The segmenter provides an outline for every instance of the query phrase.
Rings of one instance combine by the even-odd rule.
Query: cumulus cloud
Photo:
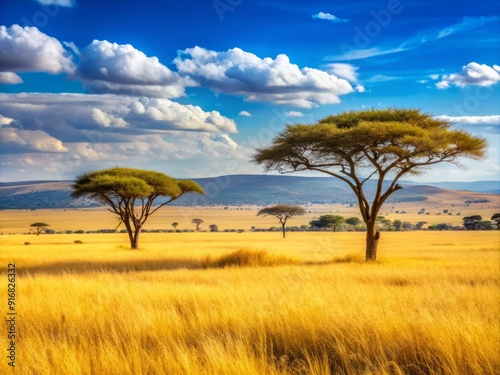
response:
[[[217,52],[198,47],[194,47],[179,52],[179,56],[174,61],[180,74],[191,77],[201,85],[210,88],[214,91],[227,94],[244,96],[248,101],[263,101],[296,107],[309,108],[320,105],[329,104],[335,104],[340,102],[339,96],[353,92],[353,88],[346,80],[324,71],[307,67],[301,68],[291,63],[287,55],[281,54],[274,59],[267,57],[263,59],[251,53],[246,52],[238,48],[231,49],[225,52]]]
[[[40,130],[32,130],[34,131],[20,129],[13,127],[2,126],[0,129],[0,144],[2,144],[2,148],[1,153],[13,153],[36,152],[68,152],[68,148],[65,147],[61,141]]]
[[[302,117],[305,115],[302,112],[298,111],[289,111],[285,113],[285,117]]]
[[[439,120],[443,120],[448,121],[453,123],[457,123],[473,125],[500,125],[500,115],[478,116],[453,116],[442,115],[434,117]]]
[[[35,0],[38,2],[43,5],[56,5],[64,7],[73,7],[76,3],[76,1],[72,0]]]
[[[359,68],[353,65],[345,63],[334,63],[330,64],[327,65],[330,69],[331,73],[350,82],[357,82],[357,71]]]
[[[479,86],[490,86],[500,82],[500,66],[494,65],[491,67],[485,64],[479,64],[475,62],[472,62],[464,66],[463,65],[461,72],[448,75],[443,75],[440,82],[436,83],[436,87],[440,89],[446,89],[452,86],[464,87],[472,85]]]
[[[75,77],[84,81],[93,93],[113,93],[129,95],[169,98],[185,96],[185,86],[195,86],[194,82],[172,71],[162,64],[157,57],[149,57],[129,44],[121,45],[104,41],[94,40],[91,44],[83,49],[80,54],[80,60]]]
[[[23,82],[22,78],[16,74],[12,72],[0,72],[0,84],[18,84]]]
[[[319,13],[312,15],[313,20],[314,19],[318,19],[327,20],[333,22],[347,22],[350,20],[346,19],[342,19],[337,17],[332,14],[323,12],[319,12]]]
[[[54,74],[63,73],[69,73],[73,71],[74,65],[68,53],[57,39],[48,36],[40,31],[35,27],[22,27],[18,25],[14,25],[7,27],[2,25],[0,28],[0,71],[7,72],[45,72]]]
[[[25,130],[42,130],[64,142],[120,142],[124,136],[149,134],[156,133],[160,134],[173,130],[205,131],[215,133],[230,133],[237,132],[236,122],[223,116],[217,111],[203,111],[200,107],[192,105],[183,105],[166,99],[109,95],[61,94],[33,94],[0,94],[0,113],[5,117],[22,123]]]
[[[246,111],[240,111],[238,115],[241,116],[247,117],[251,117],[253,115],[250,112]]]

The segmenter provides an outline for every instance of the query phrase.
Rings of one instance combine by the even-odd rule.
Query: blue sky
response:
[[[435,166],[417,178],[423,181],[454,181],[499,180],[500,107],[500,2],[394,0],[378,1],[322,1],[214,0],[166,1],[6,0],[0,4],[0,181],[48,179],[71,179],[80,173],[116,165],[159,170],[175,177],[204,177],[241,173],[262,173],[261,168],[248,162],[256,146],[267,144],[287,123],[312,123],[328,115],[350,110],[393,107],[419,108],[489,141],[488,158],[481,161],[463,161],[466,171],[450,165]]]

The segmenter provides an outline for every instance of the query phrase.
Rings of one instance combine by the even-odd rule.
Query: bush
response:
[[[241,249],[231,253],[226,254],[214,259],[212,257],[208,256],[200,262],[200,266],[204,268],[242,267],[273,266],[292,264],[298,263],[297,262],[289,258],[267,254],[267,251],[253,251],[246,249]]]
[[[24,245],[31,245],[31,242],[24,242]]]
[[[75,240],[74,243],[77,244],[83,244],[83,241],[81,240]]]

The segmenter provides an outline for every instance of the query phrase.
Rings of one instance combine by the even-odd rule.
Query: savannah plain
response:
[[[195,229],[190,222],[195,216],[204,220],[201,230],[214,223],[221,229],[244,229],[245,233],[142,233],[139,250],[130,250],[126,233],[100,234],[96,233],[27,235],[31,222],[44,221],[55,231],[113,229],[118,220],[104,209],[66,210],[3,211],[0,220],[0,243],[1,275],[5,282],[0,294],[4,315],[7,311],[7,264],[15,262],[17,270],[17,354],[15,371],[7,366],[8,359],[2,355],[1,373],[32,374],[114,374],[412,374],[500,374],[500,231],[428,231],[382,232],[377,263],[364,263],[365,232],[289,232],[284,240],[279,232],[251,232],[250,227],[267,228],[280,225],[275,218],[256,217],[257,207],[246,207],[242,209],[162,207],[147,223],[146,229],[172,229],[171,222],[179,222],[178,229]],[[462,224],[462,216],[479,214],[487,219],[500,208],[497,201],[468,207],[432,202],[385,205],[381,214],[392,220],[417,222]],[[289,226],[306,224],[315,217],[328,213],[357,217],[357,207],[339,206],[307,206],[308,214],[291,220]],[[8,326],[4,319],[0,343],[6,353]],[[422,206],[431,214],[423,216],[416,213]],[[445,206],[453,215],[441,214]]]

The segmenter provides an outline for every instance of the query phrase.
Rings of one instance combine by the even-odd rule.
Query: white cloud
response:
[[[241,116],[247,117],[251,117],[253,115],[250,112],[246,111],[240,111],[238,115]]]
[[[500,115],[480,116],[453,116],[442,115],[434,117],[439,120],[443,120],[448,121],[453,123],[457,123],[475,125],[500,125]]]
[[[23,82],[22,78],[18,75],[16,73],[10,72],[0,72],[0,84],[18,84]]]
[[[357,81],[357,75],[358,75],[357,71],[359,68],[353,65],[345,63],[334,63],[330,64],[327,65],[330,69],[331,73],[352,83],[356,83]]]
[[[38,2],[43,5],[56,5],[64,7],[73,7],[76,3],[76,1],[72,0],[35,0]]]
[[[68,148],[63,145],[61,141],[40,130],[34,130],[32,131],[20,129],[13,127],[0,127],[0,144],[2,144],[2,153],[5,153],[6,149],[8,153],[25,152],[31,152],[35,151],[42,152],[68,152]],[[9,147],[13,145],[15,147]]]
[[[438,80],[439,78],[439,74],[432,74],[428,76],[433,80]]]
[[[332,14],[323,12],[319,12],[319,13],[312,15],[313,20],[314,19],[318,19],[327,20],[333,22],[347,22],[350,20],[346,19],[342,19],[337,17]]]
[[[127,167],[144,168],[145,164],[150,169],[154,169],[168,174],[175,177],[200,177],[210,175],[228,174],[238,172],[247,173],[251,172],[256,173],[259,169],[243,170],[242,166],[248,166],[247,162],[254,150],[239,145],[226,134],[216,134],[204,132],[193,132],[173,131],[163,136],[153,135],[143,135],[127,138],[122,142],[102,143],[80,142],[66,143],[67,153],[50,153],[0,154],[0,180],[55,179],[72,179],[79,173],[118,165]]]
[[[6,117],[0,114],[0,127],[4,126],[5,125],[10,125],[14,120],[14,119]]]
[[[390,81],[399,79],[399,77],[393,76],[388,76],[380,74],[378,74],[364,81],[368,82],[373,83]]]
[[[302,112],[298,111],[289,111],[285,113],[285,117],[302,117],[305,115]]]
[[[158,57],[149,57],[129,44],[121,45],[104,41],[94,40],[91,44],[82,50],[80,54],[80,62],[75,77],[83,80],[93,93],[114,93],[127,95],[172,98],[185,96],[185,87],[196,85],[190,79],[180,76],[159,62]]]
[[[126,121],[119,117],[117,117],[111,114],[103,112],[103,111],[98,108],[93,108],[92,112],[92,116],[96,123],[97,123],[104,126],[105,127],[114,127],[121,128],[129,126],[129,125]]]
[[[463,66],[461,72],[442,76],[442,80],[435,85],[440,89],[446,89],[453,85],[461,88],[472,85],[479,86],[490,86],[499,82],[500,82],[500,66],[494,65],[491,67],[485,64],[479,64],[475,62],[471,62],[465,66]]]
[[[410,49],[410,48],[402,46],[396,47],[388,47],[380,48],[382,47],[377,47],[362,49],[353,47],[344,49],[349,49],[343,53],[339,55],[332,56],[328,56],[323,60],[332,61],[330,60],[344,61],[364,59],[379,56],[401,52]]]
[[[237,132],[236,123],[232,120],[223,116],[217,111],[203,111],[200,107],[191,105],[184,105],[165,99],[142,97],[138,98],[123,96],[107,95],[65,94],[32,94],[0,94],[0,112],[3,116],[19,122],[25,130],[42,130],[64,142],[115,142],[132,135],[161,134],[174,130],[203,131],[217,133],[232,133]]]
[[[180,74],[188,76],[196,80],[201,86],[210,87],[213,91],[227,94],[244,96],[248,101],[261,101],[296,107],[308,108],[328,104],[336,104],[340,102],[339,96],[353,92],[353,88],[346,80],[324,71],[306,67],[301,69],[296,65],[291,63],[287,55],[281,54],[274,59],[267,57],[263,59],[255,55],[236,48],[223,52],[210,51],[199,47],[194,47],[179,52],[179,56],[174,61]]]
[[[73,71],[74,66],[67,52],[58,40],[48,36],[40,31],[35,27],[22,27],[18,25],[14,25],[8,27],[2,25],[0,28],[0,71],[9,72],[45,72],[55,74],[64,72],[69,73]]]

